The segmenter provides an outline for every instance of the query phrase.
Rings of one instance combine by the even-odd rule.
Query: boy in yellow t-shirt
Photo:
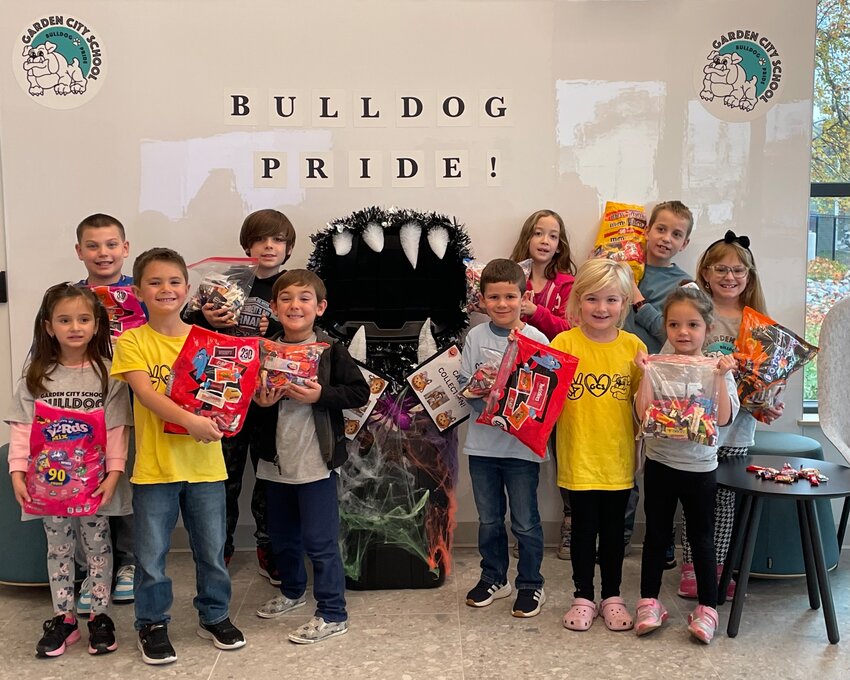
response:
[[[220,441],[222,433],[211,419],[186,412],[165,396],[167,377],[191,327],[180,319],[180,312],[188,293],[188,275],[184,259],[172,249],[154,248],[137,257],[133,269],[135,294],[146,305],[150,320],[143,326],[125,332],[116,343],[111,375],[129,383],[135,397],[136,458],[131,480],[133,484],[133,508],[136,521],[135,548],[136,559],[135,626],[139,633],[139,647],[146,664],[164,664],[177,660],[167,634],[168,612],[173,600],[171,583],[165,574],[165,561],[178,515],[181,511],[197,567],[195,606],[199,612],[198,635],[213,642],[219,649],[235,649],[245,645],[244,635],[230,623],[228,611],[232,585],[223,558],[225,535],[225,470]],[[163,420],[183,426],[190,436],[163,433]]]

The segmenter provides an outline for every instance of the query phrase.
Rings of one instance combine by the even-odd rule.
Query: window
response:
[[[850,294],[850,0],[819,0],[817,7],[817,25],[813,109],[813,130],[810,203],[808,233],[807,296],[805,336],[807,340],[817,343],[823,317],[838,300]],[[804,398],[806,411],[816,411],[817,389],[817,364],[815,360],[804,368]]]

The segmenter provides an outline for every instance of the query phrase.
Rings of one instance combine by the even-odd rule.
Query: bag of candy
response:
[[[640,282],[644,274],[646,241],[645,234],[647,221],[644,207],[639,205],[619,203],[608,201],[606,204],[594,248],[591,254],[591,258],[605,258],[627,263],[631,267],[636,282]]]
[[[147,320],[141,304],[129,286],[92,286],[92,290],[106,309],[110,325],[110,335],[114,342],[124,331],[144,325]]]
[[[30,454],[25,484],[32,501],[23,503],[23,510],[32,515],[87,516],[97,512],[103,496],[91,496],[105,476],[106,427],[103,409],[84,412],[57,408],[36,400],[30,436]]]
[[[563,408],[579,360],[575,357],[537,342],[517,332],[515,341],[509,343],[492,389],[486,399],[485,407],[476,422],[495,426],[516,437],[539,456],[545,457],[549,438]]]
[[[226,258],[212,257],[189,265],[190,280],[196,291],[186,307],[191,311],[197,311],[210,302],[214,309],[229,307],[237,319],[252,287],[258,263],[256,258]]]
[[[260,339],[260,375],[259,385],[268,389],[280,388],[290,382],[302,386],[306,380],[315,380],[317,377],[319,361],[324,350],[330,346],[326,343],[288,344],[280,343],[265,339]]]
[[[482,354],[486,360],[475,371],[470,378],[461,393],[463,397],[470,399],[475,398],[483,398],[490,394],[494,384],[503,358],[503,354],[489,348],[482,348]]]
[[[775,406],[789,376],[817,356],[818,348],[768,317],[749,307],[745,306],[734,355],[738,363],[739,376],[737,381],[741,407],[747,409],[758,421],[765,422],[764,409]]]
[[[234,436],[240,430],[256,388],[259,370],[258,349],[258,338],[228,336],[193,325],[189,334],[171,369],[166,395],[185,410],[195,414],[212,418],[226,437]],[[174,434],[187,434],[186,430],[178,425],[165,422],[164,432]]]
[[[716,372],[717,358],[665,354],[649,356],[644,379],[648,381],[651,389],[651,400],[641,424],[641,432],[646,437],[690,441],[708,446],[717,445],[718,430],[717,415],[718,407],[717,398],[722,379]]]

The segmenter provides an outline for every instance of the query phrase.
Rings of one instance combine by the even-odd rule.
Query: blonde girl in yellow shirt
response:
[[[612,632],[633,628],[633,620],[620,594],[624,548],[623,540],[624,514],[635,473],[635,432],[632,405],[641,374],[633,362],[639,352],[647,352],[644,343],[636,336],[621,329],[630,306],[633,277],[627,265],[609,260],[596,259],[585,262],[579,269],[567,306],[567,315],[574,328],[559,334],[550,345],[579,358],[579,365],[570,388],[568,400],[557,424],[556,446],[559,486],[568,490],[572,511],[572,534],[571,557],[575,590],[573,603],[562,620],[566,628],[579,631],[588,630],[598,614]],[[595,602],[594,579],[597,537],[601,578],[601,603]]]

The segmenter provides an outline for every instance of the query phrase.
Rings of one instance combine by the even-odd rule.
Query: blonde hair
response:
[[[687,221],[686,240],[690,238],[694,225],[694,218],[691,210],[684,204],[680,201],[674,200],[658,203],[652,210],[647,227],[647,233],[656,221],[661,211],[665,210],[671,212],[674,216]]]
[[[581,321],[581,298],[585,295],[590,294],[611,286],[616,287],[623,298],[623,306],[617,324],[617,329],[622,327],[630,307],[632,296],[633,277],[628,264],[606,259],[592,259],[584,262],[578,270],[567,304],[567,318],[572,326],[579,325]]]
[[[753,256],[750,250],[735,242],[728,243],[722,240],[709,246],[699,259],[696,271],[696,276],[699,286],[711,296],[711,291],[708,281],[704,275],[705,269],[722,260],[727,255],[731,254],[736,256],[744,266],[748,267],[747,285],[739,297],[741,308],[748,306],[763,314],[767,314],[765,298],[759,279]]]

